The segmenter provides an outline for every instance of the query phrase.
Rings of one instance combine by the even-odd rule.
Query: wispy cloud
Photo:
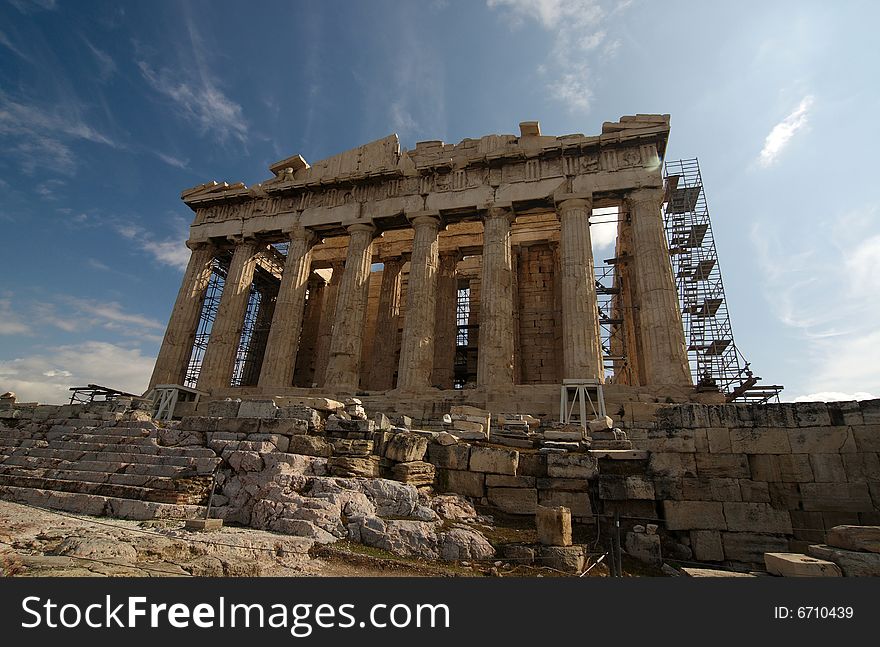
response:
[[[837,391],[828,391],[808,394],[794,398],[793,402],[820,402],[843,401],[849,401],[875,399],[879,397],[868,392],[861,391],[852,393],[845,393]]]
[[[59,103],[51,109],[44,109],[38,105],[15,99],[0,90],[0,138],[7,138],[7,151],[18,160],[22,170],[27,174],[33,174],[39,169],[73,176],[76,169],[75,155],[68,144],[74,141],[85,141],[116,148],[122,147],[118,142],[86,123],[81,116],[81,108],[74,98]]]
[[[154,154],[165,163],[171,166],[182,169],[188,169],[189,159],[181,159],[172,155],[160,152],[161,151],[154,151]]]
[[[619,42],[608,35],[608,22],[610,17],[621,12],[632,3],[628,0],[618,2],[608,7],[599,0],[486,0],[489,7],[505,10],[507,19],[513,28],[517,29],[527,22],[534,22],[553,35],[553,45],[546,61],[538,66],[537,71],[547,78],[546,89],[553,98],[561,102],[572,111],[588,111],[593,98],[593,77],[591,60],[613,57],[619,48]]]
[[[15,392],[20,400],[48,403],[66,403],[70,398],[69,386],[91,383],[104,384],[127,392],[140,393],[145,390],[154,361],[153,357],[145,356],[140,349],[101,341],[85,341],[76,344],[48,347],[42,351],[7,360],[0,360],[0,392],[8,390]]]
[[[2,45],[27,62],[31,62],[31,58],[27,54],[11,41],[4,31],[0,31],[0,45]]]
[[[106,80],[110,77],[117,71],[117,67],[116,63],[108,53],[95,46],[90,40],[83,36],[83,40],[95,59],[99,69],[99,75],[102,80]]]
[[[26,14],[33,13],[38,11],[53,10],[57,8],[57,0],[9,0],[10,4],[17,8],[20,12]]]
[[[12,308],[12,301],[8,298],[0,299],[0,335],[25,335],[30,333],[30,328],[20,313],[15,312]]]
[[[153,257],[158,262],[182,270],[186,268],[191,254],[185,243],[188,234],[185,223],[181,222],[180,235],[164,239],[158,239],[152,234],[138,225],[130,222],[117,222],[112,225],[117,233],[124,238],[138,243],[143,251]]]
[[[773,127],[765,139],[763,147],[759,155],[758,162],[761,166],[766,168],[772,166],[797,132],[803,129],[807,124],[808,114],[814,102],[813,95],[806,95],[791,113]]]
[[[800,389],[811,397],[819,393],[880,392],[880,331],[875,326],[880,317],[880,301],[875,296],[880,293],[880,261],[880,205],[874,204],[862,209],[841,214],[829,221],[795,232],[787,229],[784,233],[770,225],[753,226],[751,236],[757,259],[766,278],[765,297],[777,319],[792,330],[810,366]]]

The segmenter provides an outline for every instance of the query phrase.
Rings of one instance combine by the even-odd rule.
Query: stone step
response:
[[[103,461],[125,463],[134,463],[150,465],[169,465],[181,467],[193,467],[202,472],[211,471],[220,460],[214,455],[208,458],[204,458],[185,456],[171,456],[129,452],[103,451],[89,451],[58,449],[47,447],[39,448],[20,448],[5,456],[28,456],[52,458],[70,461]]]
[[[198,473],[195,467],[160,464],[151,464],[133,463],[104,460],[76,460],[72,461],[59,458],[39,456],[13,455],[3,462],[3,465],[20,467],[32,469],[69,469],[73,470],[106,473],[123,473],[170,477],[182,477],[194,475]]]
[[[188,519],[203,518],[206,510],[205,506],[172,504],[150,501],[142,501],[90,494],[53,491],[42,489],[0,485],[0,498],[10,501],[39,507],[95,516],[106,516],[134,520],[171,519]]]
[[[216,453],[211,449],[204,447],[168,447],[154,444],[142,445],[129,443],[120,445],[115,443],[80,442],[76,441],[53,441],[48,447],[55,449],[65,449],[87,451],[136,453],[165,456],[183,456],[195,458],[209,458],[216,457]]]
[[[770,574],[785,577],[842,577],[842,572],[839,566],[833,562],[801,554],[791,553],[765,553],[764,557],[767,570]]]
[[[207,493],[208,486],[203,487],[204,492],[180,492],[125,485],[84,481],[73,481],[61,479],[43,478],[36,476],[19,476],[0,474],[0,486],[24,488],[74,493],[89,494],[142,501],[156,501],[165,503],[186,504],[201,504]]]
[[[97,435],[124,438],[157,438],[156,429],[140,428],[114,427],[100,427],[78,428],[58,425],[51,428],[46,434],[46,439],[51,440],[58,437],[86,435]]]
[[[122,434],[118,435],[91,433],[76,433],[53,434],[47,434],[47,440],[52,444],[58,442],[70,441],[77,442],[110,445],[159,446],[155,436],[126,435]]]
[[[155,476],[151,475],[128,473],[114,473],[67,469],[30,468],[13,465],[0,465],[0,475],[4,474],[10,476],[31,477],[123,485],[187,492],[198,492],[198,488],[190,487],[190,481],[198,475],[183,477]]]

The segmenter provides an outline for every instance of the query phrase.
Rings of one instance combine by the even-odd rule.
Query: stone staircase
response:
[[[99,421],[69,420],[62,424],[42,425],[44,433],[0,427],[0,498],[28,504],[99,516],[113,516],[138,520],[160,518],[190,518],[202,515],[213,480],[212,474],[219,460],[214,451],[204,447],[166,447],[159,445],[155,425],[151,422],[120,422],[110,426]]]

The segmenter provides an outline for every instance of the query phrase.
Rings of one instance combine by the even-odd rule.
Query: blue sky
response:
[[[75,2],[71,0],[0,0],[0,355],[0,391],[12,389],[24,400],[63,401],[72,384],[95,382],[139,392],[145,388],[188,254],[183,244],[191,213],[178,199],[180,190],[211,179],[256,183],[268,178],[268,164],[298,152],[311,162],[397,131],[405,148],[422,139],[458,140],[490,133],[516,133],[519,121],[539,119],[545,134],[599,133],[602,122],[638,112],[673,115],[668,159],[699,156],[737,343],[764,381],[786,385],[785,399],[880,395],[880,199],[877,189],[880,98],[880,53],[874,28],[880,18],[876,2],[600,2],[596,0],[518,0],[402,2]],[[608,257],[610,239],[599,234],[597,256]]]

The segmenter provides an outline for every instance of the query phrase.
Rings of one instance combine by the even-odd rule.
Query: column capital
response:
[[[435,225],[439,228],[443,223],[439,211],[416,211],[412,212],[406,212],[405,215],[413,227],[414,228],[431,225]]]
[[[396,255],[398,256],[380,257],[379,262],[386,266],[392,265],[402,266],[405,262],[401,255]]]
[[[555,203],[556,205],[557,212],[562,212],[574,209],[592,209],[592,194],[578,194],[580,195],[562,196],[561,199],[557,198]]]
[[[507,218],[511,223],[515,220],[516,216],[513,210],[512,203],[493,203],[486,206],[482,219],[486,220],[502,218]]]
[[[304,241],[310,247],[320,242],[321,240],[317,233],[310,229],[299,225],[295,225],[291,227],[283,229],[283,233],[287,234],[291,241],[297,240]]]
[[[194,241],[188,240],[184,243],[189,249],[193,251],[205,249],[214,246],[208,241]]]
[[[374,235],[378,232],[376,228],[372,223],[355,223],[346,226],[346,230],[350,235],[359,232],[368,232]]]

